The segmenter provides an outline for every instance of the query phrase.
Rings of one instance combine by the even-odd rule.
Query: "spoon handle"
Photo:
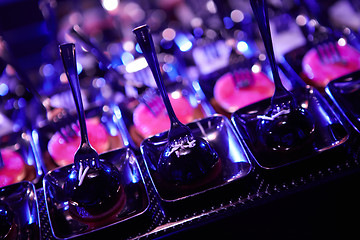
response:
[[[78,25],[74,25],[70,30],[70,33],[74,35],[77,38],[81,40],[88,50],[89,51],[104,65],[107,69],[111,68],[111,62],[103,53],[99,48],[92,43],[90,39],[82,30]]]
[[[118,82],[121,85],[127,85],[125,84],[131,85],[130,81],[128,81],[124,80],[122,76],[117,70],[113,68],[111,60],[102,52],[100,48],[93,43],[90,39],[78,25],[74,25],[71,29],[70,32],[73,36],[80,40],[88,51],[92,53],[97,59],[99,61],[106,67],[106,69],[118,79],[122,80]]]
[[[75,50],[75,46],[72,42],[67,44],[60,45],[60,55],[61,55],[65,71],[73,94],[76,107],[78,113],[81,135],[81,145],[89,144],[88,136],[86,127],[85,118],[85,113],[82,101],[79,81],[77,72],[76,57]]]
[[[268,13],[268,7],[266,1],[267,0],[250,0],[250,3],[253,10],[254,15],[258,23],[259,28],[264,44],[269,60],[273,75],[274,81],[276,88],[276,90],[283,90],[287,91],[283,85],[281,81],[276,63],[273,47],[271,35],[270,28]]]
[[[172,107],[164,85],[164,83],[160,69],[154,45],[151,34],[147,25],[143,25],[134,29],[133,31],[140,46],[144,56],[147,61],[150,68],[154,76],[157,85],[164,102],[166,108],[171,122],[172,127],[175,125],[182,125],[182,123],[178,120]]]

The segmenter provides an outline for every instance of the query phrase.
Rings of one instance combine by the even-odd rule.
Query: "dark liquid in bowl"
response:
[[[158,174],[154,174],[155,182],[157,182],[157,187],[166,190],[163,195],[164,198],[169,199],[175,199],[181,196],[191,195],[192,194],[206,189],[216,184],[216,181],[221,173],[222,166],[221,159],[218,159],[217,163],[205,174],[200,178],[192,182],[185,184],[181,184],[173,182],[168,181]]]
[[[316,154],[318,149],[321,149],[321,146],[316,146],[317,139],[325,135],[332,139],[322,139],[324,142],[335,141],[342,138],[347,134],[343,126],[339,123],[335,123],[320,127],[316,126],[317,131],[314,135],[295,147],[288,150],[278,151],[280,150],[275,150],[263,144],[263,142],[259,141],[256,131],[252,131],[248,132],[251,138],[252,144],[249,144],[250,149],[253,153],[258,162],[262,167],[267,168],[274,168],[292,163],[312,156]],[[248,123],[249,129],[256,129],[257,122],[253,121]],[[327,133],[325,134],[319,135],[319,131]]]
[[[112,164],[102,161],[99,168],[90,168],[86,175],[82,184],[79,184],[79,180],[77,178],[78,172],[74,167],[71,172],[67,181],[64,187],[68,195],[70,210],[76,219],[87,221],[93,221],[108,217],[115,212],[119,212],[119,210],[123,205],[125,199],[123,186],[120,183],[121,176],[120,173]]]

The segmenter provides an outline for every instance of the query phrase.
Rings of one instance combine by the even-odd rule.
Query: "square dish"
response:
[[[59,239],[65,239],[79,237],[85,238],[92,237],[100,237],[106,231],[114,232],[120,238],[126,238],[139,232],[148,230],[153,224],[152,214],[150,206],[150,202],[145,184],[139,168],[138,162],[133,152],[128,147],[101,154],[100,158],[110,162],[122,173],[122,177],[121,181],[124,188],[124,193],[126,197],[124,206],[119,209],[114,218],[99,221],[95,223],[89,222],[85,222],[73,217],[69,210],[69,204],[64,192],[64,184],[71,170],[72,165],[70,165],[52,170],[45,176],[43,181],[45,194],[45,201],[52,232],[55,237]],[[132,226],[135,224],[137,227]]]
[[[167,136],[168,132],[164,132],[144,140],[141,145],[141,150],[151,178],[153,185],[160,197],[160,200],[167,205],[185,204],[185,202],[189,202],[196,197],[200,197],[203,193],[210,192],[237,180],[245,177],[252,171],[252,165],[248,155],[240,139],[237,135],[229,120],[223,116],[219,115],[215,115],[210,117],[187,124],[195,136],[201,137],[207,140],[212,148],[217,152],[220,160],[220,166],[210,173],[209,177],[200,184],[192,187],[176,186],[163,180],[157,171],[157,163],[161,154],[167,143]]]
[[[35,192],[35,188],[33,184],[27,181],[23,181],[18,183],[6,186],[0,189],[0,200],[5,201],[9,207],[14,213],[15,225],[17,232],[16,239],[33,239],[35,240],[40,239],[40,221],[38,209],[36,193]]]
[[[325,91],[337,107],[337,109],[341,114],[351,125],[357,132],[360,132],[360,109],[358,104],[360,97],[360,71],[358,71],[334,80],[327,85]]]
[[[257,129],[257,124],[259,120],[257,116],[266,114],[270,106],[270,98],[248,106],[238,110],[232,116],[232,121],[239,133],[240,133],[254,157],[259,166],[265,169],[274,169],[295,162],[312,157],[322,152],[340,145],[344,143],[348,138],[348,133],[338,118],[325,100],[315,88],[308,86],[307,87],[294,89],[293,92],[296,97],[298,104],[309,111],[312,115],[315,121],[315,129],[314,136],[311,142],[311,146],[307,146],[293,151],[278,151],[265,148],[259,144]]]
[[[5,165],[4,167],[0,169],[0,187],[22,181],[29,181],[36,185],[41,184],[41,180],[45,173],[45,169],[42,163],[42,159],[38,155],[36,146],[32,137],[32,133],[27,130],[22,131],[10,133],[0,137],[0,148],[2,152],[2,159]]]

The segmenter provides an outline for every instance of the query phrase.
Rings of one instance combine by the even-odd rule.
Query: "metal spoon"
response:
[[[74,159],[74,166],[64,187],[69,197],[69,204],[76,209],[77,214],[81,217],[87,217],[87,215],[96,215],[107,211],[113,207],[119,198],[120,190],[120,183],[121,175],[118,169],[111,164],[100,160],[99,156],[89,143],[85,119],[85,113],[82,102],[79,81],[77,71],[76,62],[75,45],[73,43],[60,45],[60,52],[65,70],[73,95],[79,119],[80,126],[81,140],[79,148],[75,154]]]
[[[271,99],[271,107],[265,116],[259,116],[260,120],[258,124],[259,139],[267,146],[275,150],[282,150],[287,151],[300,147],[305,142],[310,139],[314,132],[315,124],[313,117],[308,111],[297,104],[293,94],[286,89],[282,83],[279,75],[278,68],[275,58],[271,36],[270,29],[267,4],[265,0],[251,0],[250,2],[261,33],[273,75],[275,86],[275,92]]]
[[[155,50],[153,41],[147,25],[143,25],[134,29],[133,31],[151,70],[153,74],[161,96],[162,97],[170,119],[171,125],[168,135],[168,142],[158,162],[158,171],[166,180],[180,184],[187,184],[200,179],[206,175],[219,161],[218,155],[205,139],[193,136],[192,132],[189,127],[186,126],[179,121],[173,109],[166,91]]]

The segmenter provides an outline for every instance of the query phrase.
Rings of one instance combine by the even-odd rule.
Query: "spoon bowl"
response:
[[[303,144],[310,140],[314,132],[315,122],[311,114],[304,108],[297,104],[296,100],[293,94],[286,89],[282,83],[279,75],[278,68],[275,58],[271,36],[270,29],[267,5],[265,0],[251,0],[250,3],[257,21],[271,67],[275,85],[275,92],[271,99],[271,106],[266,114],[258,117],[260,119],[257,125],[257,130],[259,134],[259,139],[263,144],[265,146],[275,150],[292,150],[306,146]]]
[[[160,157],[158,164],[159,174],[166,180],[180,184],[189,184],[198,179],[206,175],[219,161],[218,155],[205,139],[198,137],[194,137],[190,129],[178,120],[170,102],[161,73],[152,38],[147,25],[136,27],[133,31],[142,50],[145,58],[153,74],[161,96],[163,100],[170,119],[170,129],[168,133],[168,142]]]

